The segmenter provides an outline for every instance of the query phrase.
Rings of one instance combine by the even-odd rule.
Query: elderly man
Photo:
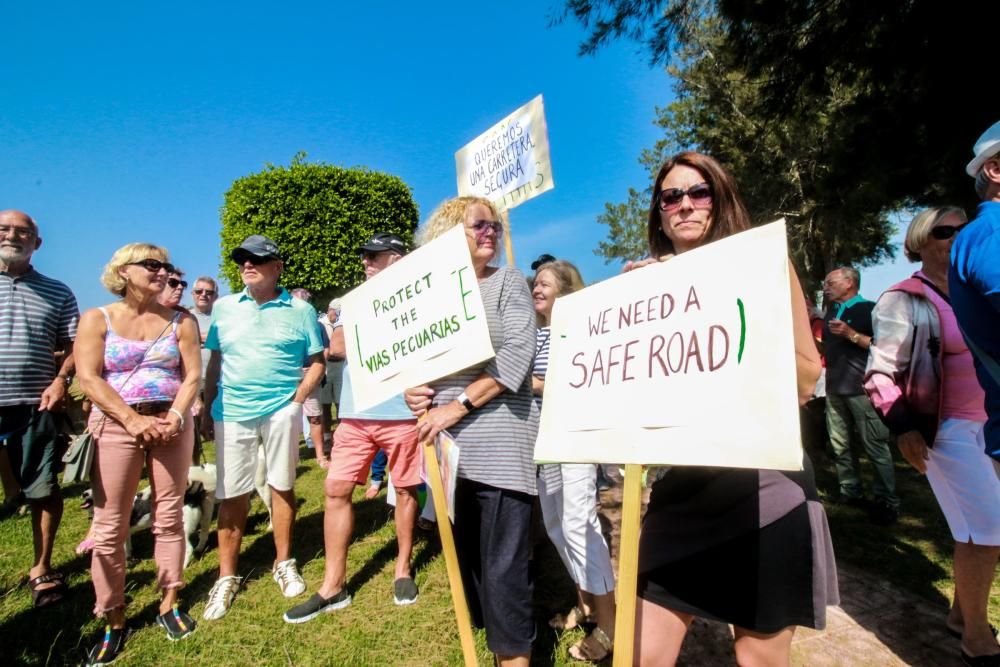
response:
[[[215,305],[205,345],[212,352],[206,377],[205,398],[212,411],[217,458],[217,497],[221,502],[218,521],[220,576],[211,591],[203,616],[209,621],[226,615],[240,586],[237,563],[257,466],[258,447],[262,445],[266,466],[266,481],[272,492],[272,519],[276,555],[272,575],[285,597],[294,597],[306,589],[291,553],[292,533],[296,507],[294,489],[303,404],[320,380],[324,370],[323,345],[315,311],[308,303],[292,297],[278,282],[284,265],[277,246],[265,236],[252,235],[231,253],[246,287],[242,292],[222,298]]]
[[[895,478],[892,456],[888,445],[889,432],[880,419],[863,391],[862,384],[873,333],[872,312],[875,304],[859,296],[860,277],[857,269],[842,267],[829,273],[824,282],[824,294],[828,302],[823,334],[823,347],[826,360],[826,420],[840,487],[838,502],[856,506],[865,505],[856,457],[851,446],[853,432],[858,435],[875,470],[874,490],[875,500],[869,509],[871,520],[880,525],[890,525],[898,519],[899,501],[895,493]]]
[[[996,122],[982,135],[974,146],[975,158],[967,165],[966,172],[975,179],[976,192],[981,200],[976,216],[956,237],[952,247],[949,280],[949,293],[953,309],[975,361],[977,376],[986,394],[985,406],[988,420],[981,435],[986,453],[994,459],[1000,476],[1000,122]]]
[[[53,570],[51,560],[54,541],[63,511],[63,502],[57,479],[59,460],[56,423],[50,411],[61,403],[74,368],[71,346],[76,334],[79,312],[75,296],[65,284],[40,274],[29,264],[32,256],[42,243],[37,224],[25,213],[13,210],[0,211],[0,442],[6,449],[14,477],[31,506],[34,549],[34,562],[28,573],[28,583],[36,608],[61,601],[67,592],[64,575]],[[56,352],[65,352],[59,364],[56,360]]]
[[[355,486],[365,483],[369,467],[377,451],[385,451],[397,496],[395,515],[398,551],[395,567],[394,601],[398,606],[415,603],[419,592],[409,569],[417,509],[416,488],[421,483],[416,421],[400,395],[362,412],[354,408],[350,377],[350,363],[344,366],[340,425],[334,435],[334,444],[324,488],[326,499],[324,520],[325,576],[319,590],[308,600],[288,610],[283,619],[290,623],[303,623],[319,615],[351,605],[352,598],[346,587],[346,560],[354,522],[352,496]],[[368,280],[400,259],[406,252],[405,243],[396,235],[380,232],[358,250]],[[343,328],[339,326],[334,330],[330,347],[331,354],[344,357],[345,347]]]

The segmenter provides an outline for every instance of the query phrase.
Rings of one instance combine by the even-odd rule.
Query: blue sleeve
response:
[[[219,305],[217,302],[213,309],[211,319],[204,346],[205,349],[216,351],[221,351],[217,322],[217,314],[219,310]]]
[[[990,233],[982,238],[973,246],[967,249],[968,255],[965,264],[969,283],[986,298],[996,312],[1000,313],[1000,236],[994,233]]]
[[[307,343],[307,357],[322,352],[326,347],[323,343],[323,336],[316,312],[312,307],[307,305],[303,310],[303,316],[305,320],[304,327]]]

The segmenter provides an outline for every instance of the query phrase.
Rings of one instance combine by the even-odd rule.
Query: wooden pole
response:
[[[459,568],[457,555],[438,458],[433,441],[426,441],[423,445],[429,483],[436,514],[442,549],[444,556],[465,664],[468,667],[478,666],[469,609]]]
[[[511,267],[515,267],[512,240],[512,234],[510,224],[509,211],[505,210],[500,214],[507,232],[504,235],[504,241],[507,265]]]
[[[638,563],[638,546],[640,525],[642,487],[642,466],[638,464],[625,464],[625,470],[618,560],[619,566],[619,574],[617,584],[617,604],[613,661],[613,667],[630,667],[633,663]]]

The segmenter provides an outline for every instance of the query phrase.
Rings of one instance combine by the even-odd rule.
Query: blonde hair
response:
[[[503,227],[503,235],[508,233],[506,221],[502,219],[493,203],[489,200],[484,198],[471,196],[461,196],[444,201],[434,210],[419,232],[417,240],[418,245],[424,245],[440,236],[458,224],[463,224],[466,212],[471,205],[480,204],[489,209],[494,220],[499,221]],[[495,251],[499,253],[499,242]]]
[[[915,216],[910,223],[907,230],[904,243],[904,252],[909,261],[914,262],[921,261],[920,248],[925,244],[933,229],[941,219],[949,215],[954,214],[960,218],[963,224],[967,222],[967,216],[963,209],[952,206],[942,206],[925,210]]]
[[[539,275],[546,271],[551,272],[557,283],[558,296],[564,296],[583,289],[585,285],[578,268],[570,262],[563,260],[555,260],[544,264],[537,269],[533,281],[537,281]],[[539,326],[546,324],[540,314],[535,314]]]
[[[128,244],[116,250],[112,257],[104,268],[101,278],[102,283],[113,295],[124,296],[127,282],[119,271],[125,266],[146,259],[156,259],[162,262],[169,262],[169,257],[165,248],[153,244],[137,242]]]

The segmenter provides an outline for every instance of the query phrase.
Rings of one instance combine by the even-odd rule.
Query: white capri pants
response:
[[[927,464],[927,478],[944,514],[955,541],[985,546],[1000,546],[1000,480],[995,471],[992,458],[986,455],[982,422],[949,418],[940,423],[934,444],[930,449]]]
[[[608,546],[603,536],[597,513],[596,464],[548,464],[538,478],[539,499],[546,531],[572,578],[581,590],[596,595],[603,595],[614,591],[614,576]],[[558,468],[562,479],[561,484],[553,484],[553,467]]]

